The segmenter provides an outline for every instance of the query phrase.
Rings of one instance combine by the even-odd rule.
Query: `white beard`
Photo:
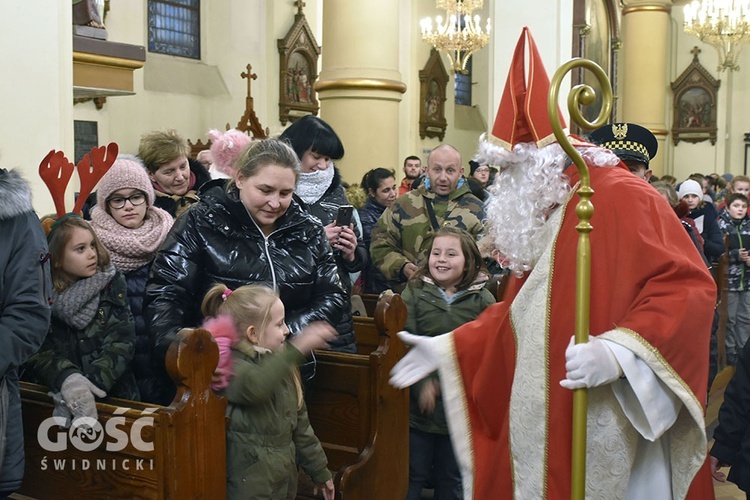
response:
[[[486,216],[484,236],[478,244],[483,254],[492,256],[503,266],[519,276],[535,266],[549,242],[541,230],[553,210],[565,204],[571,190],[569,178],[562,172],[569,157],[556,142],[539,150],[534,143],[518,143],[511,152],[481,140],[478,161],[497,166],[500,170],[493,185],[488,188],[490,195],[485,205]],[[618,165],[619,159],[610,152],[600,148],[581,148],[580,151],[589,165],[604,166]]]

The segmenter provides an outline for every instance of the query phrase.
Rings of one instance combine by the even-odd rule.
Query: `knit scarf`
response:
[[[308,173],[300,173],[298,183],[295,192],[306,204],[311,205],[318,201],[325,193],[331,184],[334,176],[334,167],[331,163],[325,170],[320,170]]]
[[[80,279],[62,292],[52,291],[52,311],[53,315],[79,331],[89,325],[94,318],[99,305],[101,292],[110,282],[116,273],[115,266],[110,263],[104,270],[98,271],[92,277]]]
[[[106,248],[110,251],[112,261],[117,268],[125,273],[138,269],[152,261],[157,251],[169,232],[174,222],[170,214],[164,210],[156,207],[149,207],[141,227],[132,229],[120,225],[112,216],[96,206],[91,213],[91,223],[96,233]]]

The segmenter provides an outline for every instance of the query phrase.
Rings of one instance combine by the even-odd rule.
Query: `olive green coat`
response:
[[[127,299],[127,284],[121,272],[117,271],[108,285],[101,291],[99,307],[93,320],[83,329],[74,328],[53,314],[49,332],[40,350],[30,358],[24,367],[24,379],[45,385],[59,392],[64,380],[73,373],[81,373],[109,396],[136,401],[140,399],[137,384],[131,367],[135,348],[135,324]]]
[[[408,313],[405,330],[414,334],[434,337],[449,332],[464,324],[473,320],[487,307],[496,302],[491,292],[484,287],[487,281],[487,275],[481,274],[468,288],[453,295],[449,303],[443,291],[428,277],[424,277],[419,281],[410,281],[403,293],[402,298],[407,308]],[[419,397],[423,383],[426,378],[412,386],[410,392],[410,426],[425,432],[448,434],[448,429],[441,396],[437,396],[435,409],[432,414],[424,414],[419,407]],[[430,378],[438,379],[437,373],[433,373]]]
[[[227,499],[295,499],[297,490],[297,462],[316,484],[324,483],[333,476],[327,468],[327,458],[310,424],[304,401],[300,409],[292,369],[305,358],[290,345],[282,352],[259,353],[248,340],[242,340],[233,350],[233,377],[225,393],[229,403],[227,410],[230,421],[227,433]]]

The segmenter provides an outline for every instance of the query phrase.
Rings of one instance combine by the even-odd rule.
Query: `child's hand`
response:
[[[719,461],[716,457],[709,455],[709,461],[711,473],[712,477],[716,480],[720,482],[726,482],[726,475],[723,473],[717,470],[721,468],[727,466],[727,464],[721,463]]]
[[[312,350],[327,347],[329,342],[337,337],[337,333],[331,325],[323,321],[319,321],[307,325],[300,333],[290,340],[290,343],[304,355],[309,354]]]
[[[434,379],[429,379],[422,385],[422,389],[419,396],[419,407],[422,412],[429,415],[433,413],[435,408],[437,395],[438,397],[440,390],[438,381]]]
[[[330,479],[324,483],[320,484],[316,484],[314,487],[314,495],[317,495],[319,488],[322,492],[325,500],[334,500],[335,492],[335,488],[332,479]]]
[[[219,384],[223,381],[225,376],[228,374],[227,371],[221,368],[217,367],[213,373],[212,376],[212,382],[210,382],[214,385]]]
[[[748,261],[749,253],[748,255],[748,250],[743,248],[744,249],[739,249],[739,253],[738,253],[740,261],[746,262]]]

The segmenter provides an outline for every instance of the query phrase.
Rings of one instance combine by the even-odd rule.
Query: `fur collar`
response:
[[[21,177],[20,173],[16,169],[8,171],[4,169],[0,169],[0,197],[3,201],[0,205],[0,219],[8,219],[33,210],[31,191],[27,181]]]

